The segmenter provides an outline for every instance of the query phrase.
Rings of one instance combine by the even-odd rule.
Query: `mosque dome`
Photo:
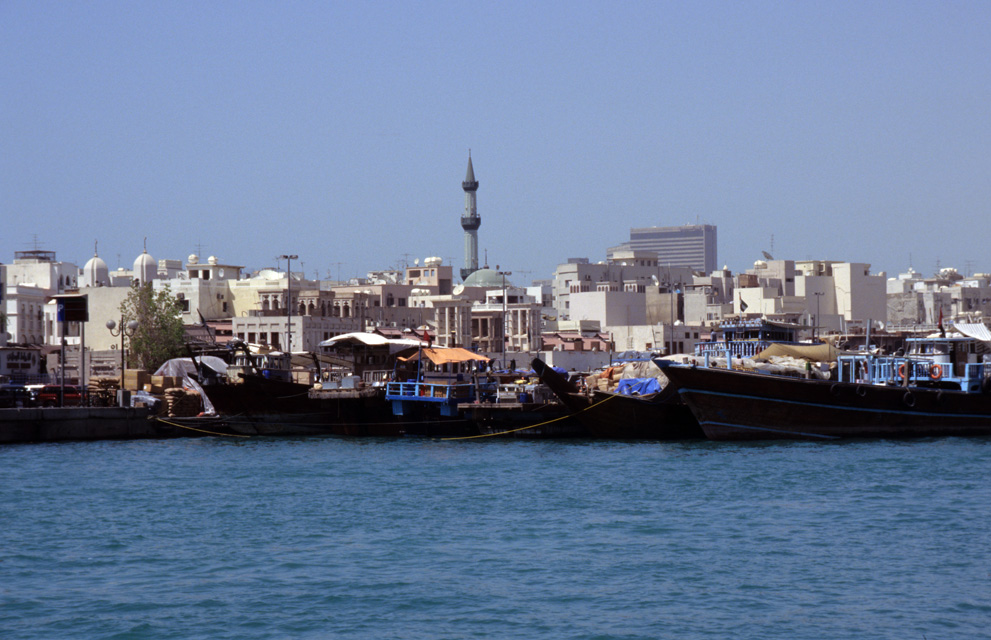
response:
[[[157,264],[153,258],[145,251],[136,258],[133,264],[133,278],[143,285],[154,280],[157,274]]]
[[[107,264],[95,253],[93,257],[86,263],[83,269],[82,280],[83,286],[95,287],[102,286],[110,286],[109,270]]]
[[[513,286],[510,280],[504,276],[498,271],[487,268],[477,269],[464,280],[464,287],[480,287],[500,289]]]

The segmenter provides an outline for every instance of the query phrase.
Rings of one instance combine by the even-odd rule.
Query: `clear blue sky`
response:
[[[282,2],[61,2],[2,0],[0,9],[0,262],[38,244],[81,266],[92,255],[94,239],[109,267],[130,266],[146,238],[154,258],[184,258],[195,251],[254,269],[274,264],[276,254],[298,253],[308,275],[352,276],[433,255],[463,267],[463,179],[470,147],[478,180],[480,258],[527,279],[546,277],[569,256],[603,260],[606,248],[628,240],[630,227],[704,222],[718,225],[719,261],[740,272],[772,247],[776,258],[864,261],[893,275],[909,265],[930,274],[936,264],[991,273],[991,2]]]

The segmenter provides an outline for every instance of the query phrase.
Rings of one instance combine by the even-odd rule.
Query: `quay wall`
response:
[[[40,408],[22,408],[0,409],[0,444],[89,440],[157,438],[168,437],[174,435],[163,430],[157,421],[149,419],[149,408],[111,407]]]

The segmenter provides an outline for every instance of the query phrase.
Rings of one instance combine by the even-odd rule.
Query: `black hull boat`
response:
[[[240,382],[205,386],[204,390],[231,433],[249,435],[269,435],[298,436],[313,435],[396,436],[404,435],[402,425],[397,424],[384,397],[384,389],[377,387],[349,389],[315,390],[306,385],[242,374]]]
[[[482,402],[469,406],[466,413],[476,425],[480,435],[528,439],[547,439],[587,437],[587,432],[583,425],[574,418],[566,407],[556,402],[525,402],[511,403]]]
[[[991,435],[991,394],[984,391],[972,392],[956,389],[850,381],[817,380],[712,368],[677,365],[667,366],[658,361],[673,386],[697,419],[707,438],[716,440],[809,439]]]
[[[596,391],[589,395],[582,393],[572,384],[540,359],[534,359],[531,365],[543,383],[547,385],[585,428],[590,437],[606,439],[632,439],[669,440],[702,439],[704,435],[688,407],[681,402],[676,392],[667,388],[657,393],[645,396],[632,396]]]

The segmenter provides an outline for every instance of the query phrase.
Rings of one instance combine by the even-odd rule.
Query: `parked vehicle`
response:
[[[39,390],[36,402],[39,406],[48,407],[55,407],[60,406],[59,399],[62,387],[59,385],[46,385]],[[82,395],[79,387],[70,385],[64,386],[64,401],[61,406],[82,406]]]
[[[5,384],[0,386],[0,408],[10,408],[27,407],[31,406],[31,399],[30,392],[22,385]]]

